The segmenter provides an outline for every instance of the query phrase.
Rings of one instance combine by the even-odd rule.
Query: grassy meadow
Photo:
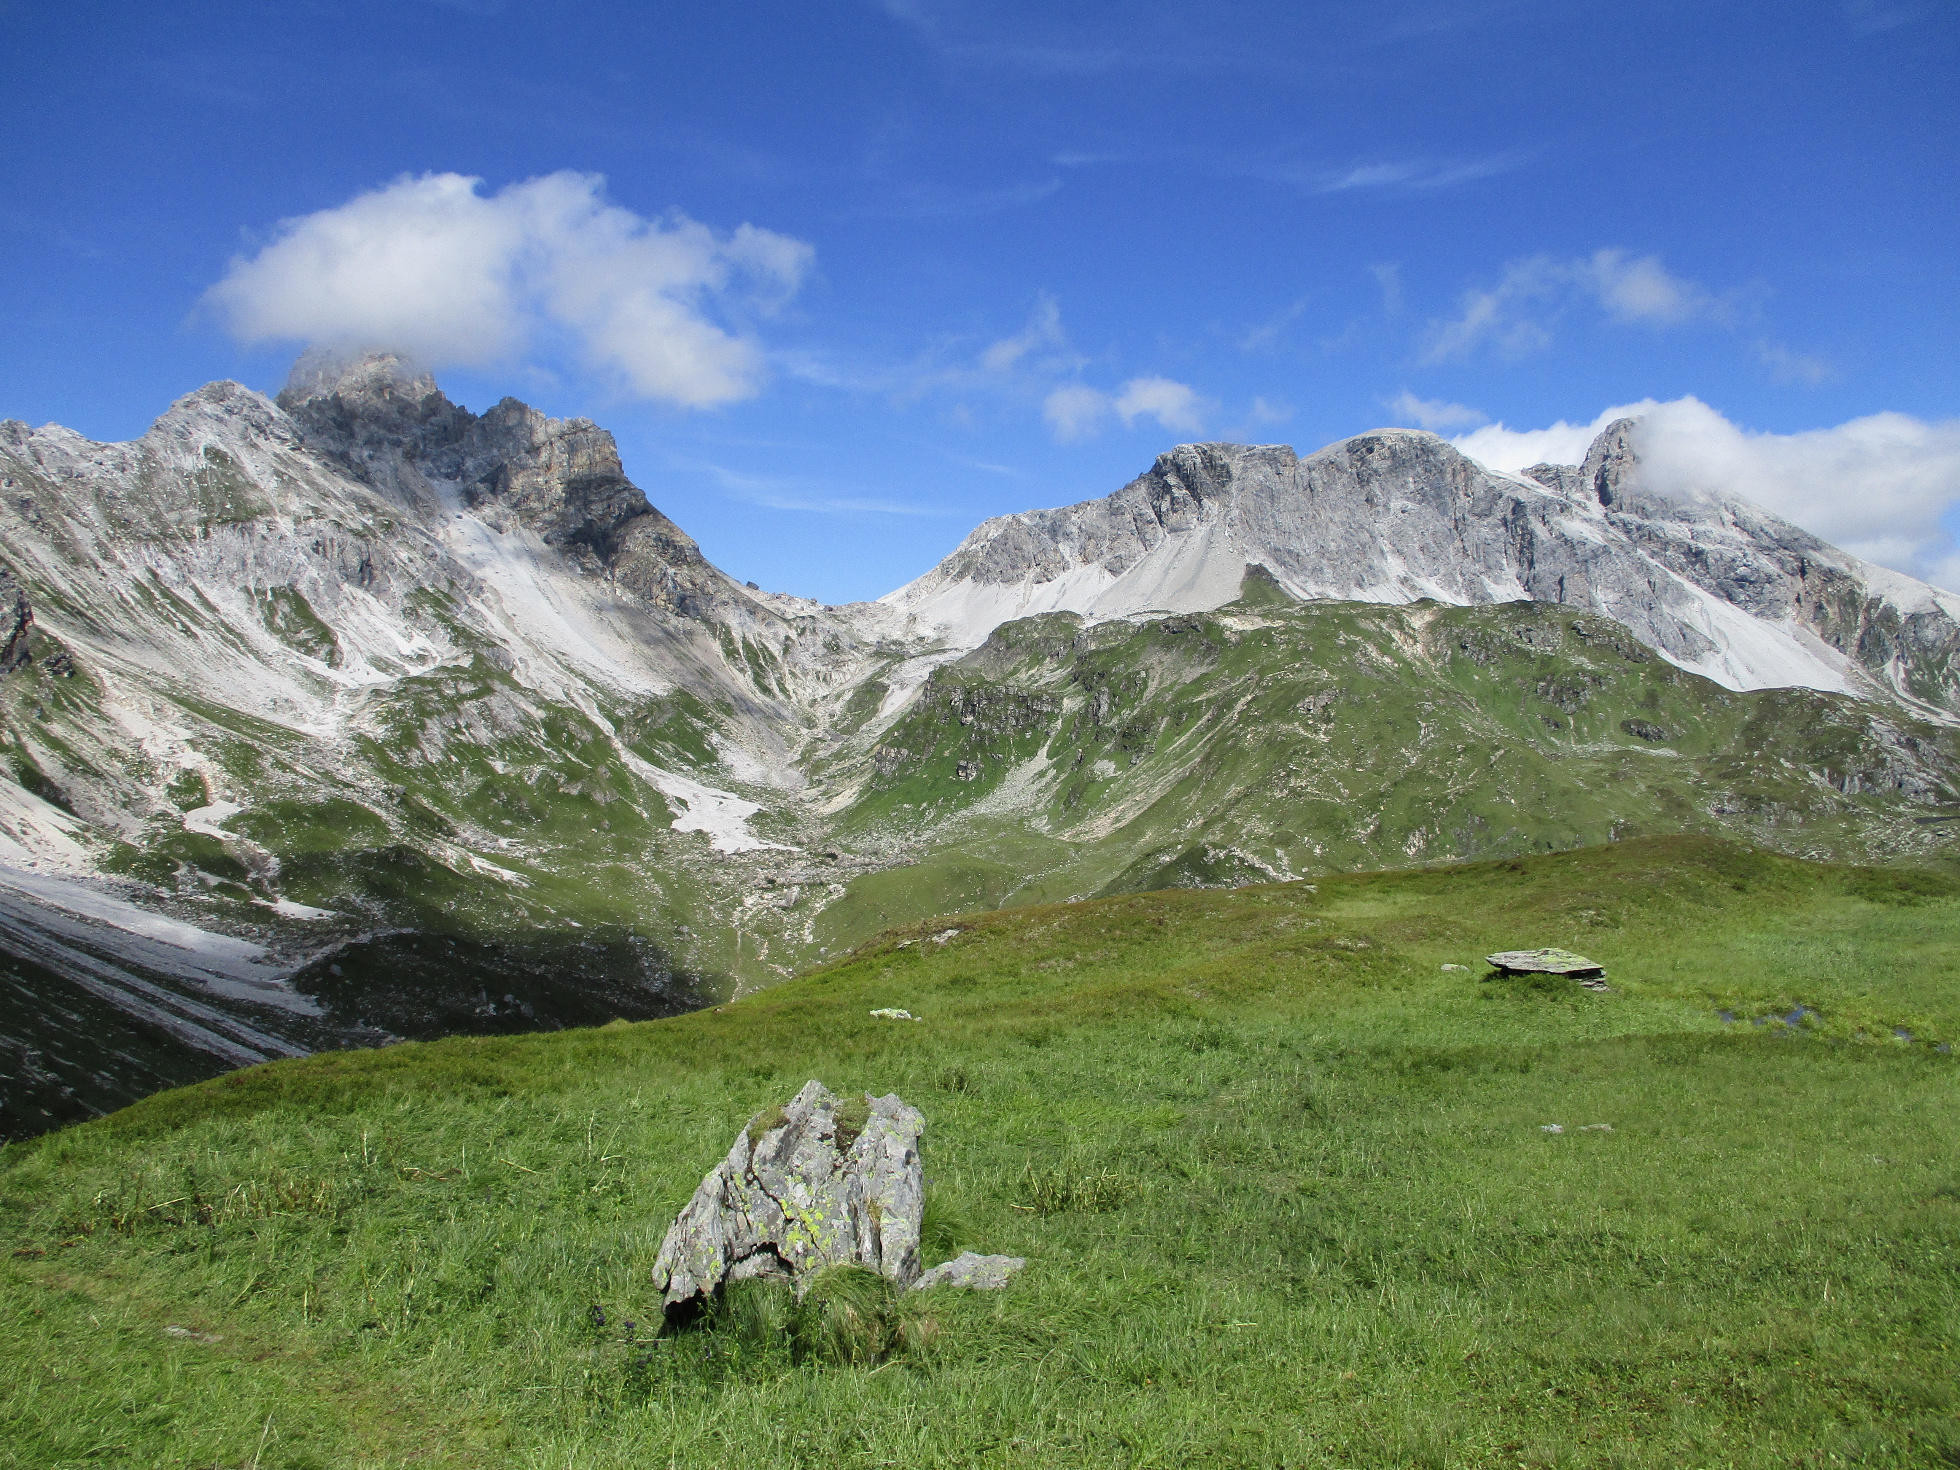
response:
[[[1960,1030],[1960,882],[1927,874],[1806,864],[1705,839],[1674,837],[1498,862],[1217,891],[1156,892],[941,920],[889,935],[792,983],[676,1020],[318,1056],[229,1075],[0,1153],[0,1467],[49,1467],[662,1466],[1960,1466]],[[1025,1254],[1029,1267],[1001,1294],[918,1293],[895,1304],[889,1351],[847,1352],[768,1301],[665,1335],[649,1272],[666,1226],[745,1121],[814,1077],[836,1090],[896,1091],[925,1112],[932,1246]],[[1606,963],[1612,991],[1482,978],[1486,951],[1565,945]],[[906,1007],[919,1022],[874,1020],[874,1007]]]

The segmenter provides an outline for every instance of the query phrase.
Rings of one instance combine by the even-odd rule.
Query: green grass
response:
[[[1934,875],[1818,866],[1693,838],[1635,842],[1543,857],[1219,892],[1153,893],[919,925],[790,984],[670,1022],[328,1055],[236,1073],[0,1154],[0,1466],[710,1465],[1950,1466],[1960,1461],[1960,1059],[1960,885]],[[1030,1258],[1007,1292],[902,1297],[842,1278],[802,1305],[745,1292],[696,1330],[661,1337],[649,1272],[666,1224],[745,1123],[816,1075],[836,1090],[896,1091],[928,1115],[929,1261],[968,1248]],[[1483,952],[1562,944],[1607,964],[1611,994],[1482,979]],[[875,1006],[904,1006],[920,1023],[874,1021]]]

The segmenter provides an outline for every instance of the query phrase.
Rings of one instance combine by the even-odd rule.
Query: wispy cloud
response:
[[[1129,380],[1113,395],[1080,383],[1058,386],[1044,399],[1044,415],[1057,439],[1068,443],[1094,436],[1114,417],[1130,428],[1141,418],[1153,419],[1162,427],[1176,433],[1199,433],[1209,406],[1191,386],[1164,377],[1140,377]]]
[[[1488,422],[1488,415],[1472,407],[1444,400],[1422,399],[1405,389],[1392,399],[1384,400],[1384,405],[1403,423],[1410,423],[1420,428],[1438,432],[1472,427]]]
[[[1311,295],[1303,295],[1272,316],[1246,330],[1238,340],[1239,350],[1249,353],[1264,352],[1274,348],[1293,324],[1305,313],[1312,299]]]
[[[743,472],[709,461],[671,456],[669,461],[674,467],[705,476],[732,498],[766,509],[826,515],[868,515],[927,517],[951,514],[948,508],[918,502],[839,492],[824,484],[803,479]]]
[[[881,185],[878,201],[839,210],[842,218],[898,219],[939,219],[978,218],[1029,207],[1054,196],[1064,185],[1059,175],[992,187],[967,187],[931,181],[915,181],[892,186]]]
[[[1397,317],[1403,309],[1404,297],[1400,264],[1392,262],[1372,264],[1367,268],[1376,281],[1381,293],[1384,316]]]
[[[270,244],[237,259],[202,301],[241,342],[296,341],[336,348],[395,348],[433,366],[512,364],[564,342],[580,365],[633,397],[703,408],[749,397],[759,391],[766,360],[759,344],[728,321],[730,315],[766,315],[799,290],[814,254],[801,240],[746,224],[722,233],[676,212],[651,220],[607,201],[601,176],[562,171],[484,194],[482,180],[451,173],[407,176],[334,207],[282,222]]]
[[[1038,296],[1036,307],[1021,332],[994,342],[980,356],[981,365],[987,372],[1000,373],[1009,371],[1030,355],[1043,348],[1061,348],[1067,344],[1061,325],[1059,305],[1052,296],[1044,292]]]
[[[1636,257],[1623,249],[1605,248],[1585,257],[1568,259],[1539,254],[1511,262],[1495,284],[1464,291],[1455,317],[1432,323],[1424,358],[1432,362],[1462,357],[1486,346],[1506,356],[1521,356],[1551,345],[1555,323],[1577,302],[1592,302],[1612,321],[1657,326],[1677,325],[1697,320],[1733,323],[1735,303],[1667,270],[1656,255]]]
[[[1607,322],[1661,329],[1703,323],[1742,337],[1760,320],[1761,286],[1717,291],[1669,270],[1657,255],[1638,256],[1621,248],[1602,248],[1586,256],[1565,258],[1542,254],[1510,261],[1496,282],[1463,291],[1454,316],[1430,322],[1421,357],[1431,363],[1463,358],[1485,349],[1513,359],[1550,347],[1560,323],[1579,307],[1592,307]],[[1757,360],[1780,382],[1815,386],[1835,376],[1835,368],[1824,358],[1800,352],[1772,338],[1760,337],[1749,343]]]
[[[1367,194],[1411,196],[1454,189],[1517,170],[1532,162],[1535,150],[1515,149],[1475,156],[1378,158],[1337,163],[1304,155],[1300,147],[1289,145],[1252,152],[1175,148],[1147,150],[1077,148],[1056,152],[1049,161],[1061,169],[1128,166],[1180,167],[1218,178],[1251,179],[1284,186],[1310,195]]]
[[[1270,49],[1239,43],[1223,28],[1200,29],[1184,24],[1175,8],[1160,13],[1150,25],[1135,23],[1124,28],[1124,39],[1111,40],[1103,30],[1067,27],[1067,10],[1053,10],[1045,27],[1024,26],[1020,34],[1003,35],[1009,28],[998,24],[976,25],[959,15],[955,7],[924,0],[871,0],[872,6],[911,32],[917,40],[953,65],[1041,78],[1097,76],[1122,71],[1144,71],[1285,73],[1297,69],[1293,57]]]
[[[1423,158],[1373,161],[1335,169],[1276,169],[1269,175],[1322,194],[1367,191],[1374,192],[1421,193],[1454,188],[1514,171],[1531,160],[1529,152],[1514,150],[1470,158],[1450,159]]]
[[[1762,340],[1755,345],[1758,357],[1778,382],[1815,387],[1836,377],[1836,369],[1823,357],[1795,352],[1776,341]]]

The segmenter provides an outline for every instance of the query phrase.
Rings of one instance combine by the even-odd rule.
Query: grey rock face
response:
[[[478,416],[448,401],[429,376],[392,354],[375,354],[345,364],[323,356],[302,360],[277,401],[294,419],[306,447],[328,457],[354,476],[408,505],[427,507],[432,483],[456,483],[467,506],[494,524],[503,517],[527,526],[589,573],[601,574],[654,607],[691,619],[724,616],[738,607],[752,620],[766,616],[735,582],[708,563],[693,540],[650,504],[645,494],[625,476],[613,436],[587,419],[555,420],[510,397]]]
[[[1072,611],[1096,618],[1210,609],[1237,598],[1246,566],[1259,566],[1291,596],[1396,603],[1429,598],[1459,606],[1527,599],[1579,606],[1612,616],[1673,662],[1736,688],[1791,686],[1883,695],[1960,716],[1960,598],[1869,565],[1731,495],[1659,496],[1641,485],[1638,423],[1623,419],[1600,433],[1580,466],[1535,465],[1522,477],[1491,472],[1433,434],[1389,429],[1350,438],[1302,459],[1286,446],[1182,445],[1161,456],[1145,475],[1105,499],[988,520],[935,569],[887,598],[963,647],[976,645],[1000,622],[1037,612]]]
[[[4,565],[0,565],[0,677],[27,664],[31,656],[29,644],[33,623],[33,612],[25,592]]]
[[[981,1290],[1003,1289],[1012,1276],[1026,1265],[1025,1258],[1002,1255],[981,1255],[969,1251],[923,1273],[914,1284],[914,1290],[923,1290],[942,1285]]]
[[[682,1315],[711,1296],[727,1281],[769,1277],[789,1280],[801,1294],[815,1273],[832,1265],[861,1265],[905,1287],[918,1278],[924,1178],[919,1150],[924,1117],[894,1095],[841,1101],[814,1079],[784,1108],[750,1121],[723,1162],[710,1172],[664,1238],[652,1275],[670,1315]]]

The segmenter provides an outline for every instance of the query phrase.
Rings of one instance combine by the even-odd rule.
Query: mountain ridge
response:
[[[1587,608],[1621,620],[1672,661],[1734,688],[1801,686],[1898,698],[1942,718],[1960,717],[1960,598],[1861,562],[1734,496],[1697,503],[1655,495],[1640,484],[1635,420],[1620,420],[1600,432],[1581,466],[1539,466],[1519,477],[1491,471],[1424,430],[1379,430],[1340,441],[1302,459],[1289,446],[1181,445],[1159,456],[1149,471],[1109,497],[986,520],[935,568],[883,599],[971,647],[997,622],[1034,612],[1071,611],[1093,617],[1207,610],[1233,598],[1244,565],[1262,565],[1295,597],[1395,603],[1427,598],[1463,605],[1528,598]]]

